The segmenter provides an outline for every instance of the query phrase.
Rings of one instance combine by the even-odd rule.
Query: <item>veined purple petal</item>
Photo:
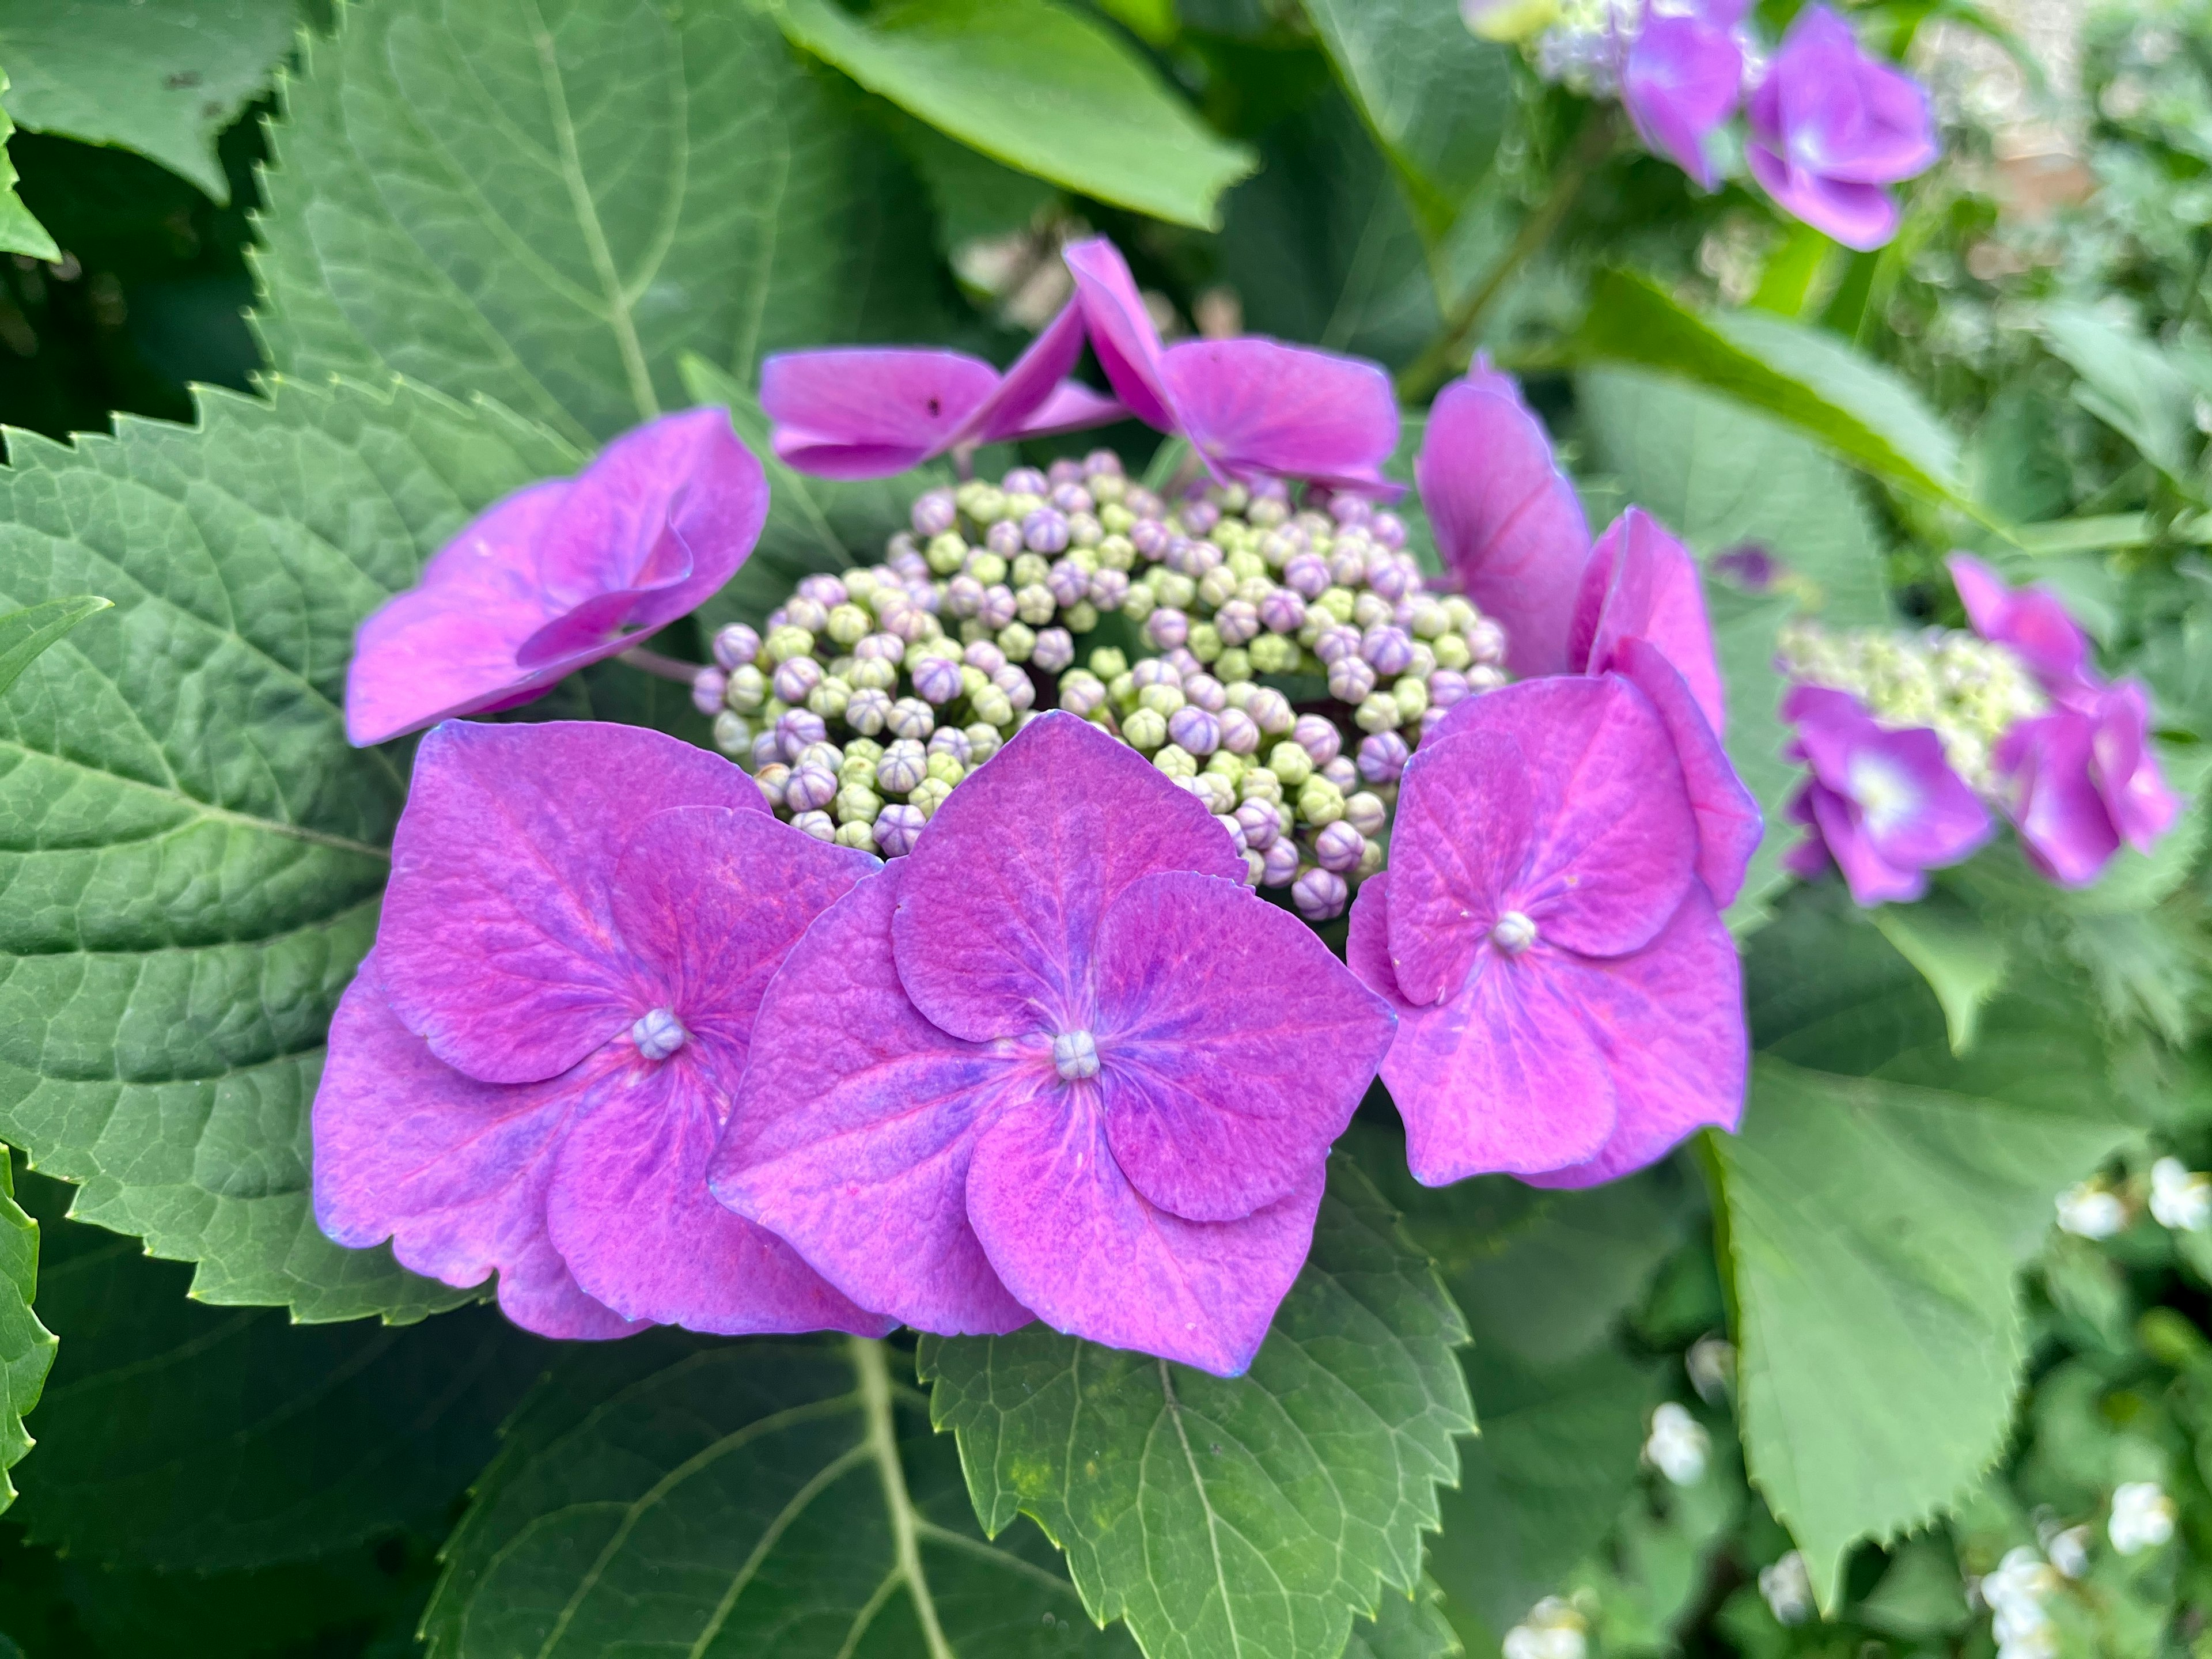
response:
[[[1899,210],[1887,191],[1880,185],[1838,180],[1794,165],[1777,152],[1754,138],[1747,142],[1745,155],[1747,169],[1759,185],[1785,212],[1856,252],[1867,252],[1884,246],[1894,237],[1900,220]]]
[[[1177,427],[1163,374],[1163,348],[1124,258],[1107,238],[1097,237],[1066,246],[1062,256],[1073,277],[1091,348],[1115,395],[1130,415],[1160,431],[1174,431]]]
[[[1670,158],[1705,190],[1714,189],[1717,177],[1707,141],[1733,115],[1740,98],[1744,59],[1728,24],[1715,25],[1698,16],[1648,14],[1627,55],[1622,75],[1622,101],[1648,147]]]
[[[787,465],[817,476],[857,478],[902,471],[949,447],[963,430],[989,417],[993,396],[1004,389],[992,365],[963,353],[933,348],[829,348],[770,356],[762,365],[760,402],[775,425],[774,448]],[[1030,389],[1025,380],[1013,400],[1017,410]],[[1056,352],[1061,343],[1039,338]]]
[[[1925,895],[1929,884],[1923,866],[1892,861],[1864,830],[1863,812],[1850,799],[1814,780],[1809,779],[1792,804],[1792,817],[1813,829],[1826,860],[1813,858],[1808,849],[1794,849],[1789,862],[1792,869],[1809,878],[1828,862],[1843,874],[1855,902],[1867,908],[1883,902],[1912,902]]]
[[[1690,688],[1668,659],[1646,640],[1624,640],[1613,653],[1613,669],[1647,696],[1669,733],[1680,763],[1698,835],[1698,875],[1717,904],[1725,907],[1739,894],[1749,862],[1764,836],[1763,814],[1690,692]]]
[[[1122,417],[1119,404],[1067,379],[1081,355],[1085,335],[1080,305],[1072,300],[1034,339],[963,424],[953,443],[988,443],[1085,428]]]
[[[1998,742],[1991,759],[2011,798],[2010,815],[2031,863],[2059,885],[2079,888],[2094,881],[2118,851],[2121,838],[2092,772],[2097,727],[2093,717],[2069,708],[2015,724]]]
[[[1389,377],[1374,364],[1319,350],[1249,337],[1232,339],[1186,341],[1166,349],[1160,373],[1178,428],[1218,472],[1239,477],[1257,473],[1292,477],[1369,493],[1398,493],[1380,471],[1398,441],[1399,415]]]
[[[2098,714],[2091,763],[2093,778],[2117,831],[2127,843],[2146,854],[2179,817],[2181,802],[2167,783],[2149,743],[2149,710],[2147,693],[2138,681],[2122,682],[2106,693]]]
[[[1968,555],[1956,552],[1945,561],[1974,631],[1985,640],[2008,647],[2025,662],[2045,690],[2056,696],[2077,703],[2094,695],[2100,684],[2095,674],[2087,637],[2055,593],[2039,585],[2014,591],[1990,566]]]
[[[1706,723],[1717,737],[1726,736],[1725,699],[1697,563],[1680,542],[1640,507],[1631,507],[1607,529],[1593,547],[1583,574],[1570,634],[1568,659],[1571,668],[1595,675],[1615,667],[1618,651],[1626,640],[1639,636],[1656,649],[1686,681]]]
[[[1850,808],[1853,838],[1863,838],[1882,863],[1915,872],[1960,861],[1990,838],[1995,829],[1984,805],[1949,766],[1936,732],[1929,729],[1889,730],[1876,723],[1849,694],[1826,688],[1800,684],[1785,697],[1782,714],[1796,726],[1799,748],[1817,780]],[[1820,825],[1832,851],[1849,875],[1851,865],[1826,819]]]

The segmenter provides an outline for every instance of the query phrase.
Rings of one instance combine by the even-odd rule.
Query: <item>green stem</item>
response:
[[[1396,387],[1401,403],[1422,403],[1465,366],[1469,356],[1468,341],[1478,323],[1522,265],[1551,240],[1592,173],[1612,147],[1615,125],[1610,108],[1599,106],[1587,115],[1573,144],[1553,176],[1550,190],[1524,222],[1513,242],[1480,283],[1458,301],[1447,315],[1442,331],[1418,358],[1397,376]]]
[[[915,1511],[908,1492],[899,1454],[892,1409],[892,1389],[884,1343],[856,1336],[848,1339],[848,1348],[858,1380],[870,1451],[877,1464],[891,1523],[896,1571],[906,1583],[921,1625],[929,1659],[956,1659],[951,1647],[944,1634],[920,1558]]]
[[[696,680],[701,666],[670,657],[639,645],[619,653],[617,659],[632,667],[654,676],[689,685]]]

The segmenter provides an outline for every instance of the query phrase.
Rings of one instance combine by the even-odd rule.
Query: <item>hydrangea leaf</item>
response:
[[[1219,138],[1113,31],[1050,0],[902,0],[858,19],[829,0],[776,0],[776,12],[792,40],[926,122],[1002,162],[1089,197],[1200,228],[1217,228],[1219,193],[1257,165],[1250,150]]]
[[[16,254],[40,260],[58,261],[62,252],[49,234],[24,205],[15,189],[18,178],[6,148],[14,128],[4,106],[0,106],[0,252]],[[4,72],[0,72],[0,94],[6,93],[9,82]]]
[[[1871,913],[1871,920],[1893,947],[1922,974],[1943,1009],[1953,1053],[1963,1054],[1973,1045],[1982,1008],[2002,986],[2011,968],[2012,942],[1958,900],[1939,890],[1916,904],[1883,906]]]
[[[401,1328],[370,1322],[297,1327],[280,1311],[207,1308],[186,1298],[187,1269],[145,1258],[133,1241],[61,1218],[68,1189],[34,1174],[25,1178],[24,1200],[46,1230],[40,1310],[65,1340],[41,1407],[38,1478],[10,1515],[33,1542],[60,1547],[67,1555],[170,1571],[229,1572],[325,1555],[415,1526],[434,1528],[495,1448],[497,1429],[542,1371],[553,1350],[484,1307]]]
[[[81,595],[64,597],[0,616],[0,696],[6,690],[37,656],[84,619],[112,606],[104,598]]]
[[[1473,1431],[1473,1412],[1455,1352],[1466,1328],[1428,1262],[1368,1179],[1344,1158],[1334,1159],[1310,1257],[1246,1376],[1228,1380],[1032,1327],[1002,1338],[924,1339],[920,1358],[936,1423],[956,1432],[975,1512],[994,1537],[1027,1513],[1064,1549],[1076,1584],[1094,1619],[1125,1618],[1150,1659],[1332,1659],[1344,1649],[1356,1615],[1375,1615],[1383,1596],[1411,1590],[1421,1572],[1421,1533],[1438,1525],[1437,1487],[1457,1480],[1456,1435]]]
[[[112,596],[115,611],[46,650],[0,704],[0,1133],[46,1172],[81,1183],[75,1215],[144,1238],[152,1255],[198,1262],[193,1293],[207,1302],[289,1304],[301,1319],[413,1318],[472,1297],[402,1272],[385,1251],[346,1251],[323,1238],[309,1214],[307,1117],[331,1010],[372,937],[406,770],[405,754],[350,750],[341,728],[343,681],[354,627],[477,509],[523,482],[574,469],[576,454],[556,439],[487,404],[468,409],[420,391],[277,386],[273,404],[209,391],[197,429],[120,417],[115,437],[81,437],[72,448],[11,433],[12,466],[0,471],[0,608],[96,590]]]
[[[617,1650],[726,1659],[763,1654],[982,1659],[1128,1653],[1124,1633],[1094,1630],[1044,1540],[1032,1533],[987,1542],[974,1528],[951,1444],[933,1436],[898,1351],[863,1339],[711,1341],[661,1330],[618,1344],[572,1348],[517,1415],[443,1553],[447,1566],[422,1626],[431,1659],[591,1659]]]
[[[750,383],[763,354],[782,346],[881,338],[939,339],[951,330],[923,194],[891,140],[865,120],[858,97],[797,61],[771,20],[744,3],[667,7],[639,0],[586,0],[543,9],[532,0],[383,0],[343,11],[337,39],[308,43],[301,77],[284,87],[289,124],[275,131],[256,325],[275,367],[294,375],[401,374],[459,397],[480,392],[581,443],[606,437],[683,400],[678,359],[695,350]]]
[[[39,1282],[40,1231],[37,1223],[15,1200],[11,1155],[0,1145],[0,1510],[6,1510],[18,1496],[7,1471],[27,1455],[34,1443],[24,1426],[24,1418],[38,1403],[55,1356],[57,1340],[32,1310]]]
[[[2078,998],[2034,979],[2020,979],[1984,1012],[1981,1040],[1964,1060],[1953,1055],[1942,1010],[1914,968],[1829,889],[1806,892],[1753,941],[1746,974],[1758,1054],[1743,1133],[1708,1138],[1722,1197],[1737,1327],[1741,1421],[1749,1474],[1802,1548],[1822,1607],[1835,1606],[1844,1553],[1857,1539],[1897,1537],[1959,1499],[2002,1449],[2026,1352],[2014,1272],[2048,1232],[2055,1196],[2129,1140],[2097,1035]]]
[[[177,172],[223,205],[229,201],[228,180],[216,151],[216,137],[268,86],[276,64],[292,46],[301,21],[296,0],[0,0],[0,58],[13,82],[4,104],[21,127],[131,149]]]
[[[1443,1592],[1433,1580],[1425,1577],[1411,1594],[1385,1593],[1375,1619],[1356,1622],[1343,1659],[1461,1659],[1465,1650],[1443,1610]]]
[[[2052,351],[2081,377],[2073,394],[2075,401],[2117,432],[2186,494],[2193,491],[2189,456],[2194,443],[2193,387],[2166,350],[2085,305],[2054,305],[2045,309],[2038,319]]]

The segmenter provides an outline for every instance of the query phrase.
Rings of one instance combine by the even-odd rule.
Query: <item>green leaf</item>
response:
[[[1831,335],[1758,310],[1704,317],[1686,309],[1650,280],[1613,270],[1595,280],[1586,321],[1569,348],[1577,362],[1636,364],[1710,389],[1781,418],[1872,474],[1889,483],[1973,510],[1963,490],[1960,442],[1906,383]]]
[[[2192,397],[2189,381],[2158,346],[2082,305],[2053,305],[2044,311],[2039,319],[2050,349],[2081,378],[2074,391],[2075,400],[2121,434],[2160,471],[2179,481],[2187,475],[2193,430]]]
[[[1513,100],[1510,48],[1472,34],[1455,7],[1424,0],[1307,0],[1306,11],[1364,117],[1407,181],[1431,235],[1442,235],[1489,170]]]
[[[989,1544],[974,1530],[951,1445],[933,1436],[897,1351],[863,1340],[712,1341],[663,1330],[617,1344],[571,1349],[516,1417],[444,1553],[446,1570],[423,1624],[430,1659],[592,1659],[614,1651],[681,1653],[709,1659],[854,1655],[945,1659],[1128,1652],[1125,1635],[1094,1632],[1043,1540],[1031,1534]]]
[[[10,253],[46,261],[59,261],[62,251],[21,200],[15,190],[18,177],[7,150],[7,143],[15,129],[4,106],[0,106],[0,253]],[[0,70],[0,94],[7,92],[9,83],[6,74]]]
[[[1437,1486],[1457,1478],[1453,1436],[1473,1430],[1473,1413],[1454,1352],[1466,1330],[1430,1267],[1367,1179],[1343,1158],[1334,1160],[1311,1255],[1247,1376],[1228,1380],[1032,1327],[1002,1338],[924,1339],[919,1358],[936,1424],[955,1430],[976,1513],[993,1536],[1027,1513],[1063,1548],[1085,1606],[1097,1620],[1125,1618],[1151,1659],[1285,1659],[1340,1654],[1357,1615],[1374,1615],[1388,1587],[1409,1590],[1421,1574],[1421,1532],[1437,1524]]]
[[[114,598],[113,614],[47,649],[0,702],[0,793],[8,803],[0,848],[0,1133],[48,1173],[82,1183],[76,1216],[143,1238],[153,1255],[199,1262],[193,1293],[207,1302],[290,1304],[300,1319],[415,1318],[472,1297],[400,1271],[386,1251],[348,1251],[324,1239],[309,1214],[308,1118],[329,1014],[372,938],[406,774],[404,753],[353,750],[342,732],[343,678],[356,626],[477,511],[520,484],[576,466],[574,450],[491,405],[467,409],[415,388],[318,390],[277,383],[274,404],[207,391],[198,429],[118,417],[115,437],[81,437],[73,448],[13,433],[13,467],[0,471],[0,608],[99,590]]]
[[[57,1340],[32,1309],[39,1287],[40,1227],[15,1200],[11,1156],[5,1146],[0,1146],[0,1510],[6,1510],[18,1496],[7,1471],[28,1453],[33,1444],[22,1419],[38,1404],[55,1355]]]
[[[1757,1054],[1743,1133],[1707,1137],[1724,1205],[1738,1342],[1741,1420],[1749,1474],[1804,1552],[1820,1605],[1835,1607],[1844,1553],[1858,1539],[1899,1536],[1962,1497],[2002,1450],[2026,1350],[2014,1272],[2049,1230],[2055,1195],[2127,1142],[2093,1020],[2078,1000],[2039,981],[2019,983],[1984,1012],[1983,1039],[1966,1060],[1953,1056],[1941,1007],[1911,966],[1832,890],[1808,890],[1753,942],[1746,972]]]
[[[11,1515],[33,1540],[72,1555],[172,1571],[226,1572],[321,1556],[422,1523],[435,1527],[495,1449],[497,1431],[556,1351],[483,1307],[402,1328],[370,1322],[296,1327],[280,1311],[208,1308],[187,1299],[187,1270],[144,1257],[132,1241],[61,1218],[68,1189],[33,1175],[24,1194],[47,1231],[40,1311],[64,1340],[41,1406],[38,1476]]]
[[[1766,833],[1729,920],[1739,933],[1756,924],[1788,880],[1779,859],[1795,834],[1784,812],[1802,774],[1781,755],[1788,737],[1778,712],[1785,685],[1772,667],[1778,630],[1795,613],[1808,610],[1832,627],[1875,626],[1889,621],[1881,544],[1875,524],[1850,473],[1802,433],[1716,393],[1633,371],[1605,370],[1577,376],[1578,401],[1595,467],[1615,477],[1627,496],[1657,515],[1704,558],[1746,543],[1764,545],[1789,568],[1790,578],[1778,592],[1753,595],[1709,577],[1705,593],[1728,696],[1728,750],[1765,816]]]
[[[945,336],[951,286],[933,254],[926,198],[892,140],[865,118],[859,97],[797,62],[772,21],[743,3],[670,7],[634,0],[580,0],[553,13],[528,0],[382,0],[346,11],[337,40],[308,42],[302,78],[285,89],[290,123],[276,130],[258,269],[266,294],[254,321],[275,367],[295,376],[403,374],[459,398],[482,392],[585,445],[680,402],[679,358],[694,350],[749,383],[763,353],[788,345]]]
[[[829,0],[773,0],[782,26],[792,40],[920,118],[1002,162],[1089,197],[1198,228],[1216,229],[1220,192],[1257,165],[1251,151],[1218,137],[1112,31],[1049,0],[902,0],[857,18]]]
[[[216,149],[216,137],[268,88],[274,68],[292,46],[300,23],[297,0],[0,0],[0,58],[14,82],[6,97],[6,111],[24,128],[134,150],[187,179],[219,204],[229,203],[229,183]]]
[[[0,616],[0,695],[3,695],[37,656],[85,618],[111,607],[109,600],[95,596],[70,596]]]
[[[1870,913],[1874,924],[1926,981],[1943,1009],[1952,1053],[1962,1055],[1972,1046],[1981,1010],[2004,984],[2011,965],[2010,942],[1963,904],[1938,892],[1913,905],[1885,905]]]
[[[1386,1593],[1375,1620],[1357,1622],[1344,1653],[1344,1659],[1462,1659],[1464,1650],[1441,1608],[1442,1591],[1433,1581],[1425,1577],[1410,1595]]]

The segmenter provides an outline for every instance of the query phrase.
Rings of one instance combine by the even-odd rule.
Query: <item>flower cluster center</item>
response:
[[[1501,915],[1492,928],[1490,935],[1492,943],[1502,951],[1510,956],[1516,956],[1526,951],[1537,939],[1537,928],[1532,919],[1519,911],[1508,911]]]
[[[629,1034],[640,1054],[647,1060],[657,1062],[667,1060],[682,1048],[689,1039],[690,1034],[670,1007],[655,1008],[635,1021]]]
[[[1052,1054],[1056,1071],[1062,1080],[1071,1082],[1096,1077],[1100,1069],[1100,1060],[1095,1039],[1091,1030],[1079,1029],[1054,1036],[1052,1045]]]

